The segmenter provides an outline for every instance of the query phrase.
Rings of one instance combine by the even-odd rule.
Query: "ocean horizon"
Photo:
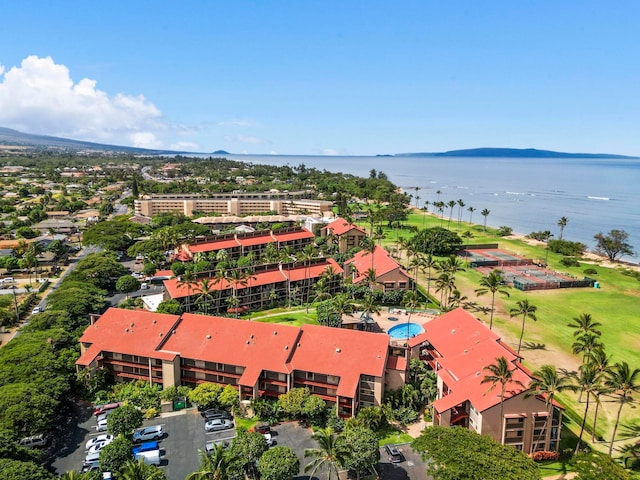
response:
[[[560,231],[557,221],[564,216],[568,219],[562,239],[584,243],[589,251],[593,251],[596,243],[593,236],[601,232],[605,234],[614,229],[623,230],[629,234],[629,242],[637,253],[640,248],[640,197],[637,187],[640,183],[640,159],[580,158],[441,157],[427,156],[312,156],[290,155],[242,155],[228,154],[224,158],[260,164],[297,166],[301,164],[318,169],[367,177],[372,170],[386,174],[389,179],[413,197],[412,204],[423,207],[427,201],[427,208],[431,213],[433,202],[464,201],[462,220],[482,224],[484,219],[479,212],[488,208],[487,225],[493,227],[508,226],[516,233],[526,235],[532,232],[549,230],[558,239]],[[622,260],[638,264],[637,257],[624,256]],[[469,206],[476,209],[472,214],[467,210]],[[453,209],[457,220],[458,206]],[[448,216],[448,209],[443,213]]]

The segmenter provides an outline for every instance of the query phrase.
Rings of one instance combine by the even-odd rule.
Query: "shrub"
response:
[[[553,461],[557,461],[559,459],[559,455],[557,452],[553,451],[535,451],[532,457],[535,462]]]
[[[593,268],[586,268],[584,271],[585,275],[597,275],[597,270]]]
[[[580,267],[580,263],[576,257],[566,256],[560,260],[560,264],[567,267]]]
[[[332,428],[336,433],[339,433],[343,431],[345,427],[345,420],[335,415],[335,412],[331,412],[333,413],[328,416],[327,422],[327,426]]]
[[[511,235],[513,231],[511,227],[505,226],[500,226],[497,233],[500,237],[510,236]]]
[[[572,242],[564,240],[551,240],[547,243],[549,248],[552,252],[568,256],[575,256],[579,257],[583,254],[586,249],[586,245],[579,242]]]

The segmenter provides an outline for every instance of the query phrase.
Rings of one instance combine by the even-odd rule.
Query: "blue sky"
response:
[[[236,153],[337,154],[349,155],[444,150],[489,146],[640,155],[640,55],[638,27],[640,3],[633,1],[365,1],[123,1],[96,2],[64,1],[6,2],[0,9],[3,39],[0,45],[0,125],[28,132],[117,144],[206,152],[221,149]]]

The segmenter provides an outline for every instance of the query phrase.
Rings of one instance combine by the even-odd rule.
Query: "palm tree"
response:
[[[472,217],[473,213],[478,209],[475,208],[470,206],[470,207],[466,208],[468,209],[466,210],[470,212],[470,218],[469,222],[471,225],[472,221]]]
[[[595,395],[600,385],[600,372],[591,364],[584,364],[580,366],[578,373],[575,376],[576,381],[581,393],[586,393],[586,398],[585,409],[582,422],[578,441],[575,450],[575,454],[579,453],[589,408],[591,395]]]
[[[192,272],[188,271],[182,275],[176,285],[181,288],[185,285],[187,289],[186,304],[186,311],[189,312],[191,311],[191,287],[197,283],[197,278]]]
[[[213,299],[212,290],[212,285],[209,279],[203,279],[200,284],[200,295],[196,298],[195,303],[197,305],[202,305],[205,316],[208,314],[209,307]]]
[[[407,334],[407,339],[409,335],[409,325],[412,313],[414,312],[419,302],[418,293],[414,290],[409,290],[404,293],[402,300],[403,305],[409,310],[409,314],[407,320],[407,328],[406,332]]]
[[[185,480],[225,480],[230,477],[227,474],[227,468],[230,462],[230,460],[226,453],[222,444],[220,444],[209,454],[203,450],[199,450],[200,462],[200,467],[198,471],[190,473]]]
[[[372,238],[368,237],[364,237],[360,243],[360,247],[365,251],[364,256],[369,255],[371,256],[371,269],[375,268],[374,265],[374,255],[376,248],[375,242]]]
[[[331,300],[332,307],[336,313],[340,315],[341,318],[344,315],[351,315],[356,308],[354,303],[350,295],[346,293],[342,293],[332,297],[332,302]]]
[[[445,300],[449,298],[450,292],[455,289],[454,277],[449,273],[443,271],[436,279],[435,283],[436,285],[436,293],[440,292],[440,303],[442,308],[446,309],[446,304]]]
[[[640,374],[640,369],[636,368],[631,370],[627,362],[617,362],[607,374],[605,384],[619,399],[619,406],[609,449],[609,455],[612,456],[613,447],[622,409],[625,403],[630,404],[634,402],[632,395],[640,391],[640,383],[638,383],[638,377]]]
[[[237,315],[240,304],[240,300],[238,297],[238,293],[239,287],[243,288],[247,285],[250,274],[246,270],[237,268],[226,273],[225,277],[227,281],[232,287],[232,299],[236,299],[231,301],[231,307],[236,309],[236,317]]]
[[[597,369],[601,376],[607,377],[606,376],[610,369],[610,356],[607,355],[603,347],[601,348],[597,348],[591,351],[589,362]],[[596,428],[600,403],[600,396],[606,394],[610,393],[610,389],[606,385],[602,384],[599,389],[594,392],[596,403],[594,415],[592,434],[591,440],[593,444],[596,439]]]
[[[373,314],[380,314],[381,311],[380,306],[376,300],[372,292],[367,292],[364,297],[360,306],[363,312],[363,316],[368,317],[366,318],[371,318]]]
[[[519,381],[513,379],[513,373],[517,368],[510,369],[510,364],[504,356],[496,358],[496,359],[496,363],[484,367],[483,369],[488,372],[481,381],[482,384],[487,383],[491,383],[491,386],[487,392],[487,393],[495,388],[496,385],[500,384],[501,389],[500,398],[500,411],[501,433],[501,443],[504,444],[503,407],[507,383],[513,383],[524,388],[523,384]]]
[[[481,214],[484,218],[483,228],[484,232],[486,232],[486,228],[487,218],[491,211],[485,208],[481,212]]]
[[[491,292],[491,303],[490,326],[490,331],[492,328],[494,313],[495,297],[496,293],[509,297],[510,295],[508,291],[509,286],[505,285],[500,270],[494,269],[486,276],[480,280],[480,285],[481,287],[475,290],[476,295],[481,296]]]
[[[579,317],[574,317],[573,322],[567,325],[567,326],[575,329],[573,335],[576,336],[583,334],[590,333],[600,336],[601,332],[596,328],[602,326],[602,324],[593,320],[590,314],[586,313],[582,313]]]
[[[426,269],[427,277],[427,302],[429,302],[430,294],[431,272],[432,268],[434,268],[437,264],[437,260],[429,253],[424,259],[423,269]]]
[[[421,252],[416,252],[416,253],[411,260],[408,265],[410,270],[414,270],[414,282],[413,289],[416,290],[418,283],[418,273],[423,267],[425,263],[425,259],[424,254],[420,253]]]
[[[526,396],[535,395],[544,395],[548,412],[545,423],[544,430],[546,432],[549,419],[553,418],[554,407],[553,403],[555,395],[564,391],[575,391],[576,387],[571,383],[572,379],[569,375],[559,373],[555,366],[549,365],[543,365],[539,370],[532,372],[533,379],[529,386],[529,391]],[[538,437],[535,441],[533,451],[537,450]]]
[[[450,213],[449,217],[448,224],[447,228],[450,228],[450,224],[452,219],[453,211],[454,208],[456,204],[456,201],[452,200],[450,200],[447,204],[447,205],[450,209]]]
[[[166,478],[164,471],[153,465],[148,465],[144,463],[143,459],[139,459],[138,461],[130,460],[124,464],[120,475],[118,478],[125,480],[165,480]]]
[[[338,469],[342,466],[344,459],[343,455],[340,450],[336,447],[336,441],[337,437],[334,433],[333,428],[329,427],[319,429],[312,435],[312,439],[318,443],[318,448],[311,448],[305,449],[304,458],[311,457],[311,462],[306,465],[304,469],[305,473],[310,472],[310,478],[312,478],[318,470],[322,467],[326,468],[328,473],[327,479],[330,479],[333,471],[338,479]]]
[[[529,318],[534,321],[538,321],[535,314],[537,307],[529,303],[527,299],[517,301],[516,307],[510,309],[510,318],[517,316],[522,315],[522,322],[521,335],[520,335],[517,353],[520,354],[521,347],[525,324],[525,320]]]
[[[559,240],[562,241],[563,237],[563,232],[568,222],[568,219],[564,216],[560,218],[558,222],[558,225],[560,228]]]
[[[462,210],[465,205],[466,205],[464,201],[462,199],[458,199],[457,202],[459,208],[458,211],[458,224],[462,223],[461,222],[462,216]]]
[[[586,364],[591,353],[594,349],[603,347],[603,343],[599,339],[597,335],[589,332],[581,334],[572,345],[572,351],[574,354],[578,354],[582,353],[583,357],[582,361]]]

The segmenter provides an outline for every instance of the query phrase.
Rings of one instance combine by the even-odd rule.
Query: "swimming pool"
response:
[[[419,324],[410,322],[393,326],[389,329],[387,333],[393,338],[398,339],[411,338],[415,336],[424,332],[423,327]]]

